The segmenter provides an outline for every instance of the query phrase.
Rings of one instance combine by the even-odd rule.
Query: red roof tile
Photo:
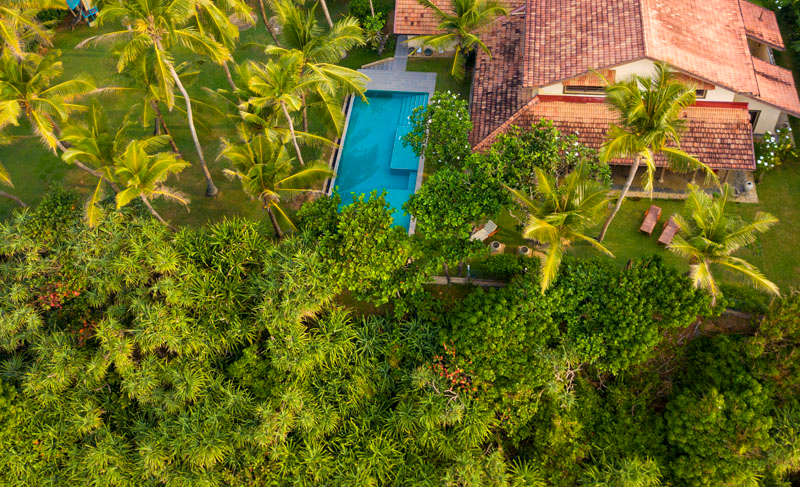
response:
[[[522,83],[521,63],[523,48],[520,42],[524,29],[524,15],[511,15],[497,20],[489,31],[483,37],[492,54],[491,59],[482,52],[477,57],[474,75],[473,89],[470,110],[473,126],[471,137],[481,137],[486,135],[509,118],[528,101],[522,95],[519,89]]]
[[[783,50],[785,47],[775,13],[768,9],[759,6],[745,0],[740,0],[740,4],[741,12],[746,32],[748,36],[767,44],[775,48]]]
[[[433,35],[441,32],[438,27],[439,20],[434,11],[420,4],[418,0],[396,0],[395,7],[393,32],[396,34],[423,35]],[[453,13],[452,5],[449,0],[432,0],[434,4],[447,13]],[[500,3],[507,5],[509,9],[514,9],[523,5],[526,0],[500,0]]]
[[[685,109],[681,116],[686,120],[686,129],[681,138],[681,149],[693,155],[714,169],[755,170],[752,133],[746,104],[731,104],[707,102]],[[538,96],[474,147],[477,151],[488,150],[497,134],[504,132],[512,125],[525,128],[542,119],[552,120],[555,126],[564,133],[575,133],[580,141],[590,147],[599,148],[605,139],[610,124],[618,121],[617,116],[607,105],[597,98]],[[661,156],[656,156],[656,166],[664,166],[668,162]],[[614,164],[630,164],[631,160],[618,160]]]
[[[753,58],[752,60],[758,82],[760,92],[758,99],[766,103],[777,107],[781,110],[796,116],[800,117],[800,101],[793,77],[791,71],[785,69],[775,65],[768,63],[757,58]]]
[[[750,53],[738,0],[642,0],[642,7],[647,57],[668,62],[676,68],[701,79],[743,94],[758,94],[758,86],[752,66]]]
[[[395,8],[394,29],[395,34],[431,35],[439,32],[438,26],[439,21],[433,10],[421,5],[418,0],[396,0]],[[449,1],[445,0],[438,0],[433,2],[444,11],[449,13],[452,12],[452,7]]]
[[[532,0],[527,0],[527,18],[524,42],[527,54],[524,58],[524,85],[530,87],[540,87],[585,73],[591,69],[605,68],[643,57],[645,52],[640,0]]]

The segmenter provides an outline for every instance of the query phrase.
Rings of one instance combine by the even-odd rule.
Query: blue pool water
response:
[[[369,195],[374,189],[379,193],[386,189],[386,200],[393,209],[394,224],[409,228],[410,216],[403,213],[402,206],[414,192],[419,160],[410,147],[404,147],[400,138],[411,129],[409,118],[414,108],[426,104],[428,95],[424,93],[372,91],[366,93],[369,104],[356,97],[353,104],[335,181],[335,185],[342,198],[342,206],[352,203],[351,193]]]

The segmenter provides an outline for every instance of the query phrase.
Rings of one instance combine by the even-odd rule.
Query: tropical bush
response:
[[[790,127],[777,129],[774,134],[769,132],[764,134],[763,138],[758,139],[754,142],[756,162],[756,168],[754,175],[757,181],[761,181],[764,175],[777,167],[787,164],[795,164],[798,162],[800,155],[795,147]]]
[[[417,156],[424,156],[426,163],[438,167],[449,166],[458,169],[462,168],[471,154],[471,147],[468,139],[472,124],[469,114],[467,101],[459,99],[458,94],[448,92],[436,92],[426,106],[421,106],[414,109],[410,119],[412,130],[402,138],[404,145],[412,148]]]

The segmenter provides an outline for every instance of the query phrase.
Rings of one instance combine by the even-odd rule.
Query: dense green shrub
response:
[[[488,255],[484,257],[470,261],[471,269],[471,273],[474,277],[491,279],[508,280],[518,275],[525,273],[535,273],[539,263],[538,259],[530,258],[513,254],[502,253],[502,254]]]
[[[762,292],[751,287],[727,283],[721,283],[720,288],[723,295],[727,307],[740,311],[757,315],[762,315],[767,313],[772,297]]]
[[[448,92],[436,92],[426,106],[421,106],[414,109],[410,119],[412,131],[402,137],[404,145],[412,147],[416,155],[425,157],[426,164],[436,167],[449,166],[460,170],[471,155],[471,147],[468,140],[469,134],[472,129],[472,124],[469,114],[467,101],[459,99],[457,94]]]
[[[581,163],[586,164],[588,172],[594,179],[607,185],[611,184],[611,171],[608,165],[600,162],[596,151],[581,144],[575,134],[562,134],[550,121],[542,120],[524,130],[514,126],[504,133],[499,134],[488,151],[476,157],[475,164],[507,186],[521,191],[525,194],[534,194],[536,186],[535,167],[559,179],[564,177],[575,169]]]

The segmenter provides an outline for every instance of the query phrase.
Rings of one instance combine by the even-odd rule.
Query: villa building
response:
[[[497,20],[482,36],[493,54],[477,53],[470,104],[470,111],[474,125],[470,140],[476,150],[487,150],[496,136],[512,125],[525,127],[541,119],[550,119],[564,133],[576,133],[583,144],[599,148],[611,123],[618,121],[604,102],[603,78],[611,82],[636,74],[651,75],[656,61],[667,61],[684,81],[697,89],[697,103],[681,114],[687,122],[680,147],[701,160],[727,180],[731,173],[746,173],[755,170],[753,136],[773,131],[787,122],[787,115],[800,116],[800,102],[791,72],[774,64],[773,50],[785,48],[774,12],[741,0],[507,0],[510,14]],[[415,0],[397,0],[394,29],[397,34],[423,35],[437,32],[436,16]],[[632,161],[618,160],[611,164],[628,166]],[[664,166],[667,161],[657,159],[657,165]]]

